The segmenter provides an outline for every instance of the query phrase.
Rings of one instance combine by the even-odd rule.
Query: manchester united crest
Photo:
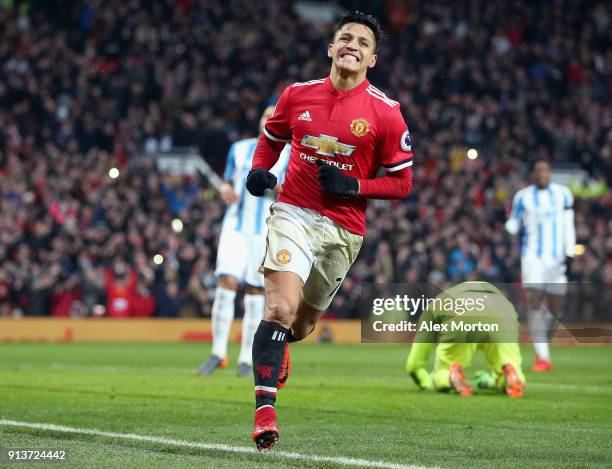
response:
[[[285,249],[282,249],[276,253],[276,259],[277,263],[282,264],[288,264],[291,260],[292,257],[291,252]]]
[[[363,137],[369,132],[370,128],[370,123],[364,118],[357,118],[352,121],[350,125],[351,131],[356,137]]]

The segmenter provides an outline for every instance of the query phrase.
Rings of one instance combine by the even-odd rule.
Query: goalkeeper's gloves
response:
[[[498,390],[498,383],[496,378],[493,374],[483,370],[478,370],[475,375],[475,378],[478,389]]]
[[[322,188],[326,191],[331,192],[346,197],[354,196],[358,194],[359,190],[359,185],[358,180],[354,177],[343,174],[341,170],[334,166],[325,163],[321,160],[317,160],[317,164],[319,165],[318,174],[318,179]]]
[[[272,173],[263,169],[256,169],[250,171],[247,177],[246,184],[247,190],[254,196],[263,196],[266,189],[273,189],[277,183],[277,177]]]

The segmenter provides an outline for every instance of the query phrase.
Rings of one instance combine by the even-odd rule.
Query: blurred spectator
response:
[[[156,305],[155,300],[145,280],[139,279],[136,285],[136,289],[130,301],[130,306],[131,316],[136,317],[152,317],[155,313]]]
[[[173,281],[161,286],[160,290],[156,296],[157,308],[157,315],[161,317],[178,317],[180,313],[181,303],[182,303],[177,282]]]
[[[84,315],[83,305],[80,300],[82,297],[82,289],[78,275],[73,273],[64,278],[61,278],[55,286],[52,296],[52,303],[51,312],[52,316],[61,317],[78,317]]]
[[[0,8],[0,189],[0,315],[29,315],[190,316],[209,316],[217,237],[224,205],[202,178],[160,174],[152,162],[135,158],[139,155],[183,145],[196,147],[213,167],[221,172],[230,141],[249,136],[257,126],[261,103],[287,83],[325,76],[330,68],[325,56],[329,25],[311,25],[294,14],[291,1],[246,2],[241,0],[61,2],[52,0],[29,2],[30,9],[9,2]],[[368,231],[362,251],[330,309],[340,318],[358,314],[357,300],[364,282],[441,282],[475,277],[497,282],[518,281],[519,245],[501,229],[512,194],[527,184],[527,163],[539,158],[578,164],[598,183],[590,187],[575,186],[577,239],[586,251],[574,261],[572,280],[610,283],[612,268],[612,43],[610,32],[612,5],[604,1],[494,2],[376,2],[376,12],[392,32],[369,79],[402,104],[415,148],[414,192],[406,201],[371,201],[368,213]],[[480,153],[474,161],[464,157],[471,146]],[[173,232],[172,219],[182,220],[183,232]],[[110,179],[108,169],[117,168],[120,176]],[[345,6],[363,3],[374,10],[373,3],[346,1]]]
[[[111,267],[106,270],[105,275],[105,283],[107,303],[107,314],[111,317],[127,317],[131,315],[132,303],[133,299],[136,295],[137,275],[135,271],[129,268],[122,259],[116,259]]]

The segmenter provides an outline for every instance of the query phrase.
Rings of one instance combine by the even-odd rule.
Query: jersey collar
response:
[[[333,95],[341,97],[347,97],[356,95],[365,91],[370,84],[367,78],[360,84],[352,89],[346,90],[339,90],[335,88],[331,80],[329,75],[325,79],[325,84],[329,92]]]

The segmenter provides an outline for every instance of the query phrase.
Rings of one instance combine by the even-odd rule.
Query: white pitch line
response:
[[[407,465],[376,460],[369,460],[356,458],[309,455],[300,452],[274,451],[261,456],[254,448],[212,443],[202,443],[129,433],[121,433],[89,429],[77,428],[52,424],[23,422],[5,419],[0,419],[0,426],[20,427],[58,432],[117,438],[175,446],[242,454],[256,455],[262,457],[268,457],[315,462],[326,462],[345,466],[372,467],[388,469],[426,469],[422,466]]]

